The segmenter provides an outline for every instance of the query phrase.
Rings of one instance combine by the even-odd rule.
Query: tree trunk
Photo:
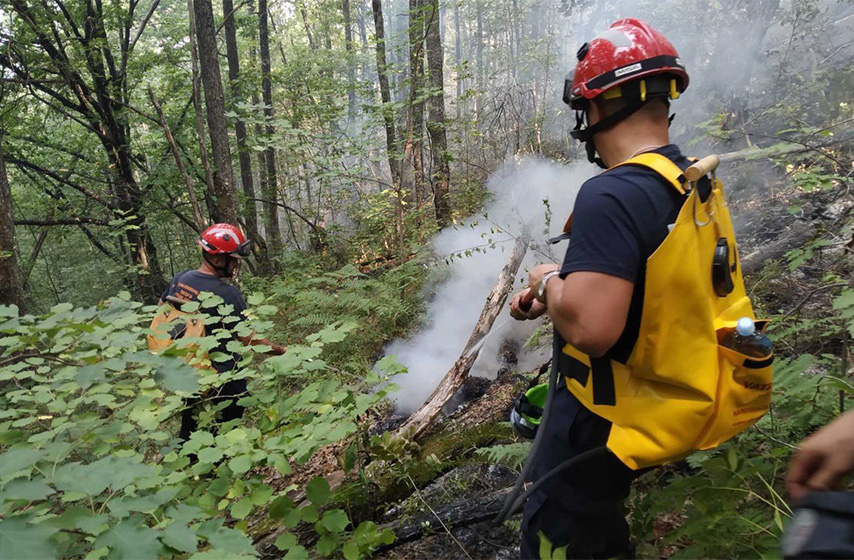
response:
[[[421,206],[424,195],[423,144],[423,126],[424,102],[420,100],[424,70],[424,22],[425,18],[424,9],[424,0],[409,0],[409,48],[410,92],[408,120],[407,143],[405,150],[407,157],[406,161],[412,167],[413,175],[413,186],[416,211],[420,217]]]
[[[382,105],[382,111],[385,127],[387,152],[393,185],[400,185],[400,174],[399,161],[396,155],[398,149],[397,145],[394,114],[391,104],[391,96],[389,84],[385,43],[384,20],[382,8],[382,0],[372,0],[372,6],[375,26],[377,71]]]
[[[250,238],[257,241],[259,237],[258,233],[256,208],[253,199],[256,198],[252,174],[251,157],[246,144],[247,133],[245,123],[237,117],[234,122],[234,126],[238,149],[238,156],[242,189],[245,199],[243,207],[243,215],[247,232]],[[233,0],[222,0],[223,10],[225,17],[224,26],[226,41],[229,80],[233,105],[243,99],[239,88],[240,70],[234,15]]]
[[[398,430],[398,435],[409,438],[416,439],[424,435],[440,413],[443,407],[453,396],[465,380],[479,353],[482,343],[502,309],[515,281],[516,275],[527,250],[528,244],[528,236],[524,235],[517,240],[510,257],[499,275],[494,287],[488,296],[480,317],[461,355],[428,399]]]
[[[482,8],[480,3],[478,0],[475,7],[476,13],[476,34],[475,38],[476,46],[476,72],[478,96],[484,88],[484,81],[485,73],[483,59],[483,42],[484,38],[483,31]]]
[[[282,250],[282,242],[279,221],[277,201],[278,195],[278,187],[275,154],[275,149],[270,145],[265,152],[266,176],[266,190],[263,194],[267,201],[267,239],[271,257],[276,258],[281,256]],[[272,96],[271,71],[268,29],[268,17],[267,0],[259,0],[259,35],[262,82],[262,94],[266,124],[267,141],[271,141],[275,131],[272,123],[274,115]]]
[[[343,20],[345,36],[345,48],[347,55],[347,73],[348,87],[348,123],[352,125],[355,119],[356,109],[355,74],[355,63],[353,51],[353,41],[351,23],[350,0],[342,0],[342,4]]]
[[[15,229],[12,208],[11,190],[7,175],[2,152],[2,145],[0,145],[0,305],[16,305],[21,315],[25,314],[27,309],[23,286],[23,279],[18,263],[17,248],[15,238]],[[2,142],[2,135],[0,135],[0,142]]]
[[[424,17],[427,23],[426,46],[431,89],[435,91],[429,101],[429,115],[427,127],[431,142],[432,170],[431,182],[433,186],[434,202],[437,224],[441,229],[451,224],[450,173],[447,155],[447,143],[445,118],[443,64],[444,60],[442,43],[440,33],[440,17],[438,0],[427,0]]]
[[[213,174],[208,155],[205,123],[202,112],[201,90],[198,57],[195,38],[196,34],[196,20],[193,5],[193,0],[188,0],[188,17],[190,32],[190,39],[189,43],[190,49],[192,76],[192,98],[195,116],[195,126],[199,144],[200,157],[205,175],[206,190],[204,194],[210,217],[215,215],[215,205],[211,203],[210,193],[214,192],[214,183]]]
[[[459,5],[459,0],[454,2],[455,47],[456,83],[456,97],[455,101],[456,115],[457,120],[461,119],[463,108],[462,97],[463,93],[462,62],[461,43],[462,45]]]
[[[211,0],[193,0],[202,80],[204,87],[208,126],[214,163],[214,189],[216,213],[213,217],[215,221],[239,224],[239,215],[233,181],[233,175],[221,75],[219,64],[214,21]]]

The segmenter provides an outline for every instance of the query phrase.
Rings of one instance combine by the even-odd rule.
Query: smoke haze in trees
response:
[[[398,411],[410,413],[423,403],[461,353],[481,312],[487,296],[510,255],[517,236],[527,227],[534,243],[520,269],[514,291],[520,290],[527,278],[526,268],[541,262],[560,261],[567,244],[549,247],[545,240],[559,233],[571,209],[579,187],[594,171],[588,164],[566,166],[530,157],[506,163],[487,184],[493,200],[486,208],[485,215],[457,227],[444,229],[434,241],[434,251],[443,258],[478,246],[484,251],[453,259],[449,266],[447,279],[437,290],[430,304],[424,328],[408,339],[395,341],[386,350],[386,355],[393,355],[408,368],[408,373],[394,378],[402,390],[395,395]],[[518,322],[511,319],[506,304],[484,344],[471,374],[493,377],[499,366],[498,351],[505,337],[523,341],[541,322]],[[545,199],[554,216],[547,230],[547,208]],[[495,248],[488,248],[490,237],[495,243]]]
[[[760,139],[779,130],[754,118],[781,100],[787,79],[835,69],[846,62],[854,20],[851,3],[832,0],[723,0],[715,2],[620,0],[540,0],[522,4],[524,25],[536,33],[537,40],[519,45],[510,66],[506,66],[508,45],[482,50],[489,76],[478,95],[483,119],[478,132],[499,141],[490,153],[486,140],[477,143],[476,149],[513,162],[517,152],[542,150],[561,153],[584,160],[584,150],[567,139],[575,119],[560,99],[565,76],[575,66],[577,48],[607,28],[614,20],[630,16],[643,19],[667,36],[678,51],[692,79],[687,92],[671,106],[676,116],[670,135],[689,155],[742,149],[749,145],[742,128]],[[386,349],[408,367],[410,373],[399,380],[403,389],[396,398],[400,412],[409,412],[421,405],[462,351],[497,275],[509,255],[512,240],[499,233],[492,236],[500,247],[453,262],[448,279],[437,291],[426,318],[426,328],[408,340],[397,341]],[[488,185],[495,201],[486,209],[490,219],[518,235],[523,220],[533,220],[533,238],[543,240],[544,208],[540,199],[549,198],[554,217],[549,230],[555,235],[570,211],[578,187],[598,170],[584,162],[568,168],[541,160],[524,159],[505,165]],[[493,376],[500,365],[497,358],[500,342],[507,336],[523,341],[536,325],[509,320],[505,309],[485,344],[471,374]],[[441,256],[485,244],[484,234],[493,225],[482,219],[476,227],[444,230],[435,241],[435,249]],[[745,176],[725,176],[729,194],[752,191],[764,183],[747,169]],[[704,127],[721,115],[727,118],[723,133],[732,135],[727,141],[708,139]],[[553,248],[552,259],[529,252],[523,267],[546,261],[560,262],[566,244]],[[474,65],[473,26],[469,26],[464,58]],[[478,86],[476,67],[464,79],[464,91]],[[809,4],[824,15],[811,19],[808,14],[794,12]],[[487,29],[499,16],[483,8]],[[462,133],[463,155],[476,151]],[[533,359],[516,367],[521,371],[537,366]],[[538,119],[541,124],[532,136],[530,124]],[[745,217],[734,215],[740,233]],[[453,31],[448,27],[445,41],[450,45]]]

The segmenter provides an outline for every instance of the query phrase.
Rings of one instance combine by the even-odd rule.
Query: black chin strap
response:
[[[647,103],[638,98],[630,100],[627,105],[604,118],[592,125],[584,127],[583,111],[576,111],[576,128],[571,132],[571,136],[575,139],[585,143],[588,161],[597,165],[601,168],[607,169],[607,167],[601,159],[596,154],[593,138],[596,134],[609,128],[617,124],[630,116],[642,108]]]
[[[220,267],[215,265],[210,256],[206,251],[203,251],[203,257],[206,262],[216,271],[219,278],[227,278],[231,276],[229,273],[229,267],[230,261],[232,257],[228,254],[224,255],[225,257],[225,261],[224,266]]]

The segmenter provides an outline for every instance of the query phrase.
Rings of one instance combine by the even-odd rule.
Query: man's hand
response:
[[[514,319],[521,320],[532,320],[538,318],[547,311],[547,307],[534,298],[530,287],[512,296],[510,304],[510,314]],[[530,298],[529,302],[523,306],[522,301]]]
[[[841,416],[802,442],[792,459],[786,479],[787,489],[793,498],[798,499],[808,492],[816,490],[828,490],[836,488],[843,476],[854,469],[854,410]]]

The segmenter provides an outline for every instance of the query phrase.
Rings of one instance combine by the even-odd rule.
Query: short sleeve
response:
[[[626,196],[626,182],[616,177],[599,176],[585,183],[578,195],[573,213],[571,238],[561,270],[561,278],[573,272],[585,271],[602,273],[635,282],[642,267],[642,236],[636,220],[638,209],[628,209],[633,200]]]
[[[179,275],[174,276],[167,287],[163,293],[160,297],[160,300],[165,302],[167,297],[171,295],[178,281],[181,274],[177,274]]]

